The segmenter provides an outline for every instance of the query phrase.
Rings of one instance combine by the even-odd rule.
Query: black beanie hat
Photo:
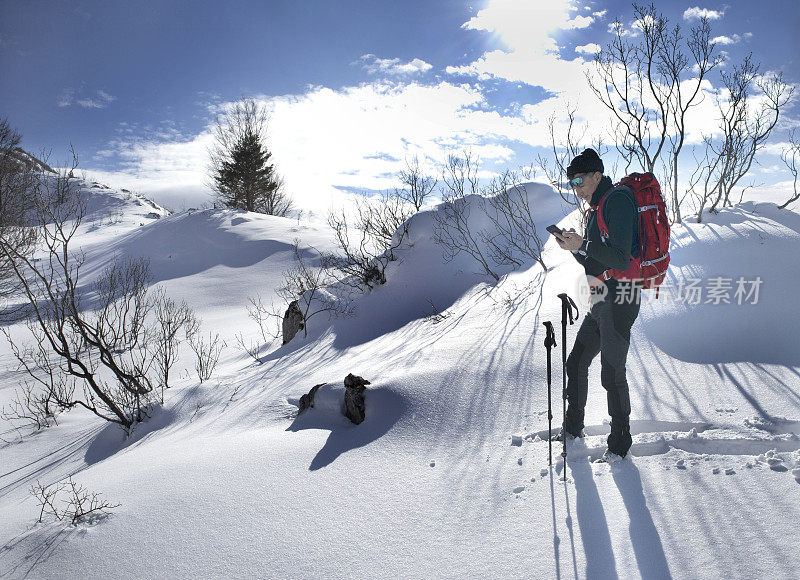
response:
[[[567,169],[567,175],[568,179],[572,179],[577,173],[604,172],[604,164],[595,150],[590,148],[586,149],[572,160]]]

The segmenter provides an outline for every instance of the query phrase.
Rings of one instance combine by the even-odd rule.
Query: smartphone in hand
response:
[[[549,225],[551,226],[547,226],[546,231],[547,231],[552,234],[558,234],[559,236],[563,236],[563,230],[562,230],[555,225]]]

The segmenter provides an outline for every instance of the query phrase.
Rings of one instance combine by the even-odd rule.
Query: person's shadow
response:
[[[640,574],[643,579],[660,579],[672,577],[666,558],[661,540],[647,505],[638,468],[632,461],[627,460],[614,466],[611,470],[614,481],[617,486],[629,515],[630,526],[629,531],[632,545]]]

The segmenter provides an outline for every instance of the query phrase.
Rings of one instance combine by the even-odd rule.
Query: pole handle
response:
[[[562,300],[562,325],[566,325],[567,317],[569,318],[569,324],[571,325],[575,323],[573,322],[579,318],[579,311],[573,299],[565,293],[561,293],[557,296]],[[573,315],[573,309],[574,311],[574,318]]]

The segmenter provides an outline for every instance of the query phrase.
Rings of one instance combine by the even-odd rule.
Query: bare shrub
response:
[[[798,163],[800,160],[800,143],[794,130],[790,136],[790,143],[788,147],[782,151],[781,158],[793,177],[793,195],[783,204],[778,207],[783,209],[796,200],[800,199],[800,194],[798,191]]]
[[[330,258],[322,257],[320,267],[313,266],[299,248],[299,240],[295,240],[293,247],[296,265],[283,273],[283,285],[276,290],[278,294],[287,305],[295,301],[302,317],[302,329],[304,333],[304,337],[307,336],[310,319],[325,312],[330,316],[348,316],[353,314],[353,307],[350,293],[337,284],[336,270],[330,267]]]
[[[213,335],[209,333],[207,341],[198,331],[190,336],[190,345],[195,355],[195,370],[201,384],[209,379],[213,374],[222,351],[226,346],[225,342],[220,340],[219,334]]]
[[[280,336],[280,331],[279,324],[282,317],[276,310],[272,304],[270,308],[266,306],[261,296],[257,295],[256,297],[249,297],[247,309],[248,317],[256,323],[259,329],[261,339],[264,343],[268,343],[276,339]]]
[[[19,147],[22,136],[12,127],[4,117],[0,122],[0,237],[2,244],[9,248],[16,254],[30,256],[35,248],[37,237],[35,228],[29,227],[29,213],[34,204],[36,176],[36,167],[29,166],[29,160],[34,162]],[[0,298],[7,298],[19,291],[20,283],[8,258],[4,254],[0,256]]]
[[[490,229],[479,232],[479,236],[486,246],[489,257],[498,265],[522,266],[526,259],[536,261],[546,270],[546,266],[541,256],[544,243],[538,235],[533,210],[525,188],[520,182],[519,176],[508,169],[501,175],[493,179],[489,187],[493,193],[488,199],[488,203],[483,206],[492,225]]]
[[[528,260],[533,260],[546,268],[541,256],[544,243],[538,235],[534,213],[527,191],[521,179],[522,175],[530,176],[533,170],[529,168],[519,173],[508,170],[495,177],[484,187],[480,186],[478,177],[480,162],[469,150],[459,155],[449,155],[443,170],[442,205],[433,215],[434,223],[433,240],[443,248],[445,260],[450,261],[460,254],[466,254],[479,264],[483,271],[497,282],[500,278],[496,271],[497,267],[503,266],[520,267]],[[473,217],[473,210],[479,213]]]
[[[198,322],[194,314],[184,301],[179,304],[169,297],[161,290],[157,295],[154,306],[155,323],[155,362],[157,367],[161,389],[161,402],[164,403],[164,389],[169,387],[169,380],[171,368],[177,362],[179,346],[182,341],[179,335],[180,331],[184,330],[184,336],[197,326]]]
[[[791,98],[794,88],[784,82],[781,74],[766,77],[759,74],[759,67],[748,55],[742,64],[721,75],[726,91],[727,99],[716,98],[720,117],[719,126],[721,137],[704,136],[704,154],[690,180],[690,190],[698,203],[697,220],[701,221],[704,208],[709,204],[709,212],[716,213],[719,206],[731,206],[730,194],[750,170],[758,152],[764,145],[778,121],[781,111]],[[755,98],[753,87],[759,89],[759,99]]]
[[[328,213],[328,223],[334,230],[339,246],[339,253],[323,253],[323,267],[332,271],[338,271],[342,282],[360,291],[364,291],[386,282],[385,272],[388,264],[396,259],[395,251],[407,241],[408,235],[407,221],[415,210],[396,193],[382,193],[378,201],[360,197],[356,201],[355,221],[349,219],[344,211]]]
[[[356,199],[354,211],[351,218],[344,210],[328,212],[328,224],[334,229],[340,250],[336,253],[327,252],[323,256],[323,267],[338,272],[341,282],[359,291],[364,291],[385,283],[388,264],[397,259],[396,251],[409,241],[408,219],[420,210],[435,188],[438,180],[425,172],[417,156],[406,160],[406,166],[398,175],[403,187],[384,192],[372,198],[360,197]]]
[[[634,162],[644,171],[653,172],[660,159],[669,178],[663,181],[668,190],[674,222],[681,222],[678,188],[678,160],[685,141],[687,112],[702,100],[702,85],[709,72],[721,63],[715,52],[716,45],[710,39],[711,26],[706,18],[701,18],[700,23],[691,29],[688,39],[683,38],[680,25],[670,27],[668,18],[657,12],[653,5],[634,4],[634,18],[642,35],[627,35],[621,21],[613,24],[614,39],[595,56],[596,79],[587,74],[590,89],[612,113],[617,121],[611,136],[626,163],[625,174]]]
[[[490,265],[491,257],[484,254],[480,242],[482,238],[478,231],[473,231],[469,222],[472,209],[476,208],[481,212],[485,211],[485,200],[480,194],[478,173],[479,159],[469,151],[465,151],[462,155],[448,155],[443,171],[442,198],[445,204],[434,215],[434,240],[443,247],[445,259],[449,261],[461,253],[465,253],[473,258],[482,267],[484,272],[498,282],[499,278]],[[466,195],[476,195],[470,200],[466,199]]]
[[[247,312],[248,316],[258,327],[260,340],[246,340],[242,331],[235,336],[237,346],[246,353],[255,361],[260,363],[259,353],[263,345],[268,344],[278,339],[281,335],[281,322],[283,317],[279,308],[272,302],[268,307],[264,302],[260,294],[248,299]]]
[[[654,5],[634,5],[634,17],[642,35],[628,35],[619,21],[614,24],[615,39],[595,57],[597,80],[587,75],[591,90],[618,120],[612,132],[618,150],[629,166],[634,162],[644,171],[653,172],[659,162],[666,178],[660,181],[669,195],[670,217],[673,222],[681,222],[681,203],[691,193],[699,208],[698,221],[707,204],[711,212],[731,204],[731,193],[749,171],[757,153],[763,146],[777,123],[780,113],[791,97],[793,89],[784,82],[781,75],[761,76],[750,54],[740,63],[720,72],[724,89],[715,94],[719,115],[720,137],[704,136],[703,154],[698,157],[693,147],[692,153],[698,166],[691,176],[684,196],[679,190],[679,160],[685,145],[689,110],[705,98],[703,85],[712,70],[720,67],[722,61],[711,38],[711,26],[705,17],[684,38],[680,25],[670,26],[667,18],[657,12]]]
[[[67,480],[46,486],[37,481],[29,490],[39,504],[40,508],[39,523],[43,523],[46,514],[52,515],[59,521],[67,521],[74,526],[90,517],[105,515],[111,510],[120,506],[122,504],[114,504],[102,499],[100,493],[90,491],[78,483],[70,476]],[[66,494],[65,500],[57,501]]]
[[[566,128],[562,139],[558,132],[555,113],[548,118],[548,126],[551,150],[549,155],[538,154],[536,161],[544,173],[548,182],[559,194],[563,201],[573,208],[579,208],[581,204],[580,199],[567,182],[566,177],[567,168],[571,160],[587,147],[581,144],[587,140],[588,124],[582,124],[583,129],[578,135],[576,131],[576,107],[567,103],[566,112]],[[602,138],[599,137],[588,145],[596,150],[601,157],[607,149],[603,144]]]
[[[420,210],[437,185],[438,179],[434,176],[427,174],[420,164],[419,158],[416,155],[414,158],[406,160],[406,167],[400,173],[399,177],[404,186],[396,191],[396,197],[412,206],[416,212]]]
[[[235,335],[236,346],[241,350],[248,354],[254,361],[261,363],[260,357],[260,353],[263,343],[256,341],[246,340],[242,332],[240,332]]]
[[[20,388],[15,390],[15,395],[10,404],[3,407],[1,416],[4,420],[15,421],[22,421],[33,426],[38,430],[49,427],[53,424],[58,425],[57,417],[58,407],[54,400],[53,391],[49,389],[41,391],[37,389],[35,385],[25,381]],[[3,329],[4,333],[8,331]]]
[[[451,314],[446,311],[441,313],[431,299],[426,299],[431,308],[431,314],[427,315],[426,319],[430,321],[434,324],[438,324],[449,318]]]

